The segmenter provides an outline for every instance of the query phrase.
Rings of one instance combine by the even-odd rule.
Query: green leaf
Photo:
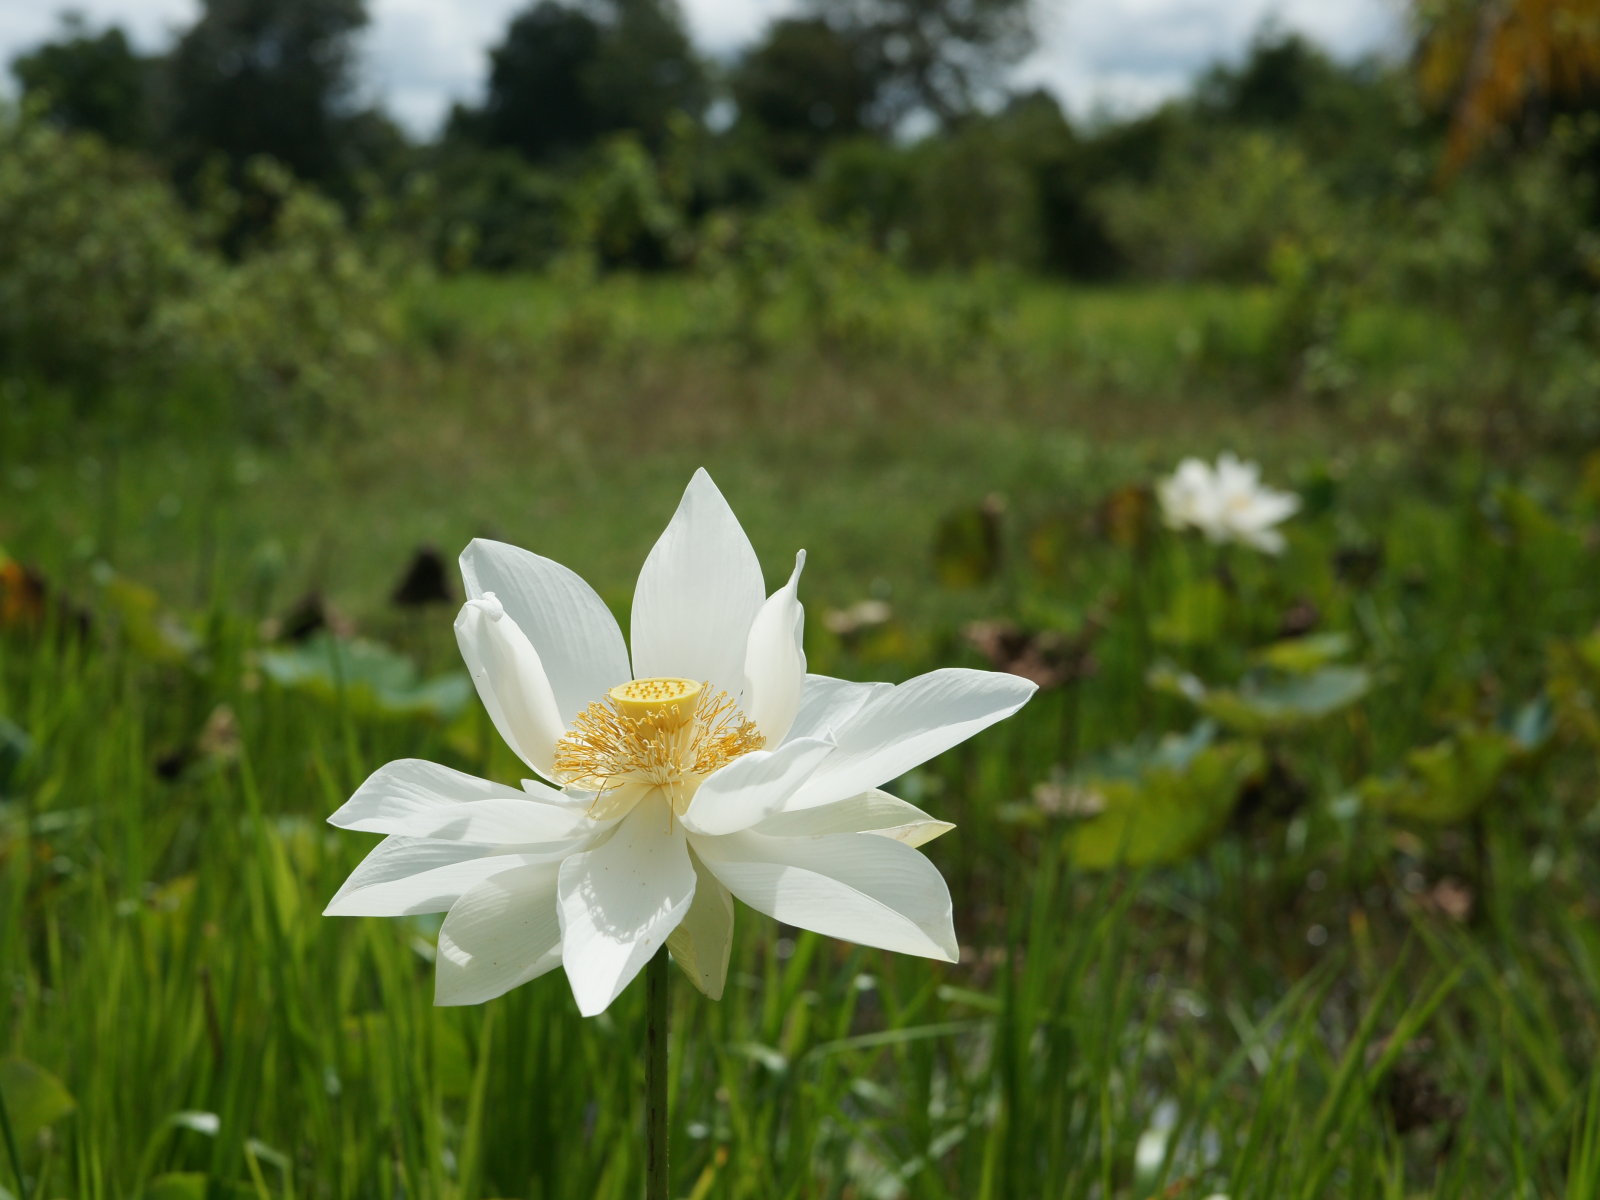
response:
[[[1066,847],[1076,865],[1089,869],[1103,869],[1119,864],[1138,867],[1182,861],[1204,847],[1224,828],[1244,783],[1263,768],[1264,754],[1255,742],[1230,742],[1193,751],[1187,742],[1181,752],[1188,761],[1157,762],[1135,778],[1083,779],[1078,785],[1079,804],[1099,811],[1067,832]]]
[[[1193,676],[1176,673],[1169,668],[1154,669],[1147,678],[1153,687],[1191,700],[1203,713],[1236,732],[1255,735],[1293,731],[1341,711],[1358,702],[1371,689],[1371,675],[1365,668],[1353,666],[1328,666],[1309,673],[1265,678],[1247,677],[1236,689],[1208,688]]]
[[[10,1057],[0,1061],[0,1100],[4,1103],[15,1136],[19,1143],[29,1142],[42,1130],[75,1110],[75,1099],[58,1078],[43,1068],[21,1057]]]
[[[105,570],[98,578],[106,607],[113,616],[127,646],[136,654],[150,662],[162,665],[179,665],[189,660],[198,648],[198,639],[173,616],[162,609],[159,598],[153,590],[115,573]]]
[[[1108,750],[1084,760],[1073,774],[1070,783],[1076,785],[1085,781],[1137,780],[1150,771],[1160,769],[1183,770],[1215,740],[1216,725],[1209,721],[1202,721],[1186,734],[1169,733],[1156,741],[1146,737]]]
[[[418,680],[416,666],[410,659],[378,643],[362,639],[345,639],[321,632],[300,645],[264,651],[260,657],[261,672],[284,689],[300,692],[330,703],[341,703],[359,715],[388,716],[429,716],[447,720],[461,711],[471,699],[472,687],[465,673],[451,673],[426,682]]]
[[[1471,727],[1434,744],[1410,751],[1403,771],[1390,777],[1365,779],[1359,787],[1363,801],[1379,811],[1432,823],[1455,823],[1472,816],[1485,802],[1521,747],[1508,735],[1497,729]]]
[[[1343,658],[1349,651],[1351,642],[1347,634],[1330,632],[1278,641],[1258,651],[1252,656],[1255,663],[1279,671],[1291,673],[1310,673]]]
[[[1570,559],[1584,552],[1583,537],[1577,530],[1570,528],[1544,509],[1533,497],[1523,490],[1506,485],[1495,489],[1493,501],[1513,543],[1535,560]]]

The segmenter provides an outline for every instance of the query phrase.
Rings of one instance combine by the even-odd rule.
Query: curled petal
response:
[[[604,694],[606,690],[630,678],[626,648],[615,618],[594,590],[569,568],[525,550],[492,540],[474,539],[461,555],[460,563],[466,594],[474,600],[492,592],[537,652],[554,698],[560,724],[563,729],[583,708]]]
[[[547,778],[551,776],[555,746],[565,729],[540,658],[532,644],[492,592],[466,602],[455,623],[458,645],[479,695],[503,740],[527,765]]]
[[[792,725],[799,706],[806,668],[803,640],[804,612],[797,595],[799,578],[805,562],[805,553],[800,551],[790,580],[764,603],[751,624],[744,664],[746,685],[743,709],[774,748],[781,743]]]

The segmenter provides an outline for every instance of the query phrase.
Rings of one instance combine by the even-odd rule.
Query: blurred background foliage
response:
[[[1590,430],[1600,233],[1600,33],[1586,3],[1418,3],[1410,57],[1338,62],[1298,35],[1264,27],[1242,61],[1213,67],[1187,95],[1137,117],[1071,120],[1046,91],[1008,91],[1006,72],[1033,44],[1024,0],[811,0],[731,62],[700,57],[672,0],[538,0],[515,14],[490,54],[483,100],[456,106],[435,139],[418,143],[359,97],[352,40],[368,18],[362,0],[210,0],[164,55],[140,56],[120,30],[66,17],[57,36],[11,64],[22,99],[2,120],[7,149],[0,161],[0,291],[9,297],[0,363],[7,372],[76,385],[84,374],[212,373],[249,407],[303,412],[325,403],[395,325],[380,297],[400,298],[394,274],[549,271],[594,290],[618,273],[676,273],[738,300],[720,306],[730,339],[749,350],[765,299],[802,277],[813,296],[798,331],[826,339],[852,289],[916,275],[985,273],[1082,283],[1172,281],[1265,288],[1276,312],[1270,336],[1249,348],[1202,329],[1200,356],[1250,360],[1274,386],[1331,394],[1341,389],[1340,345],[1365,306],[1401,302],[1439,313],[1483,354],[1454,385],[1482,398],[1516,396],[1520,419]],[[1005,324],[988,288],[953,319]],[[273,340],[319,347],[315,367],[288,365]],[[1565,388],[1529,360],[1560,361]],[[222,336],[198,351],[192,322]]]

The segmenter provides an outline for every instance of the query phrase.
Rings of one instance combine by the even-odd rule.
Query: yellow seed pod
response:
[[[701,683],[685,678],[655,677],[633,680],[610,689],[609,696],[619,713],[630,717],[641,718],[651,714],[676,717],[686,720],[691,718],[703,688]]]

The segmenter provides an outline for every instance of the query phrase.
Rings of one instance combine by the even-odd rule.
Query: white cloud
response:
[[[1106,106],[1114,111],[1142,110],[1180,92],[1201,69],[1219,58],[1238,58],[1266,19],[1310,35],[1340,56],[1351,57],[1397,42],[1402,19],[1398,0],[1036,0],[1041,46],[1018,71],[1018,82],[1052,89],[1075,114]],[[453,102],[481,97],[487,52],[525,0],[369,0],[372,24],[363,36],[362,53],[368,95],[384,103],[407,128],[419,134],[433,133]],[[798,8],[797,0],[679,0],[697,45],[710,55],[728,55],[756,39],[769,21]],[[200,0],[74,0],[94,25],[119,22],[143,51],[159,50],[198,14]],[[57,15],[43,3],[0,3],[0,61],[9,62],[17,53],[55,34]]]
[[[797,7],[791,0],[678,0],[696,43],[704,52],[715,55],[729,54],[756,40],[772,20],[793,11]]]
[[[1037,7],[1040,46],[1018,70],[1018,82],[1051,89],[1076,116],[1100,110],[1122,113],[1147,109],[1183,91],[1198,73],[1217,60],[1238,61],[1257,32],[1268,24],[1308,35],[1338,57],[1351,58],[1392,47],[1401,40],[1402,16],[1397,0],[1101,0],[1066,3],[1057,0]]]

